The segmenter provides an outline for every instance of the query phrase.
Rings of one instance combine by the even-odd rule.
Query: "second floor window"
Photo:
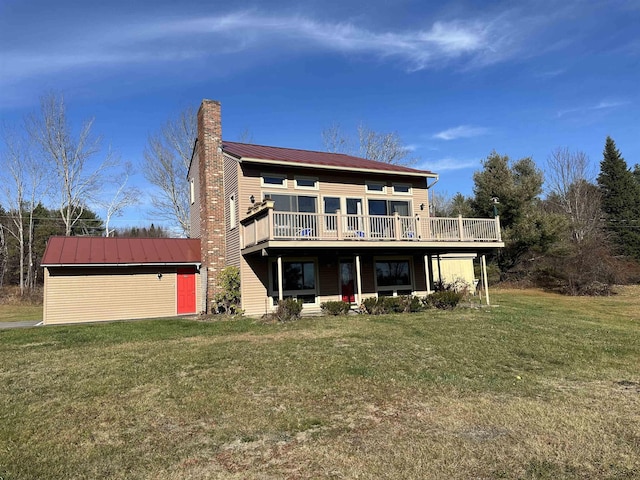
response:
[[[270,194],[271,199],[274,201],[274,211],[288,212],[317,213],[317,198],[313,196],[293,195],[275,194]]]

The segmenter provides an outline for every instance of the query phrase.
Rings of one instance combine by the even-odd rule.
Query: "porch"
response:
[[[342,214],[339,210],[332,214],[286,212],[274,211],[273,202],[266,200],[252,207],[245,218],[241,222],[241,248],[269,246],[295,246],[291,241],[302,242],[298,245],[310,246],[308,242],[329,247],[334,242],[339,242],[343,247],[345,241],[357,242],[361,247],[368,242],[379,247],[383,243],[392,242],[396,246],[427,246],[434,244],[452,243],[457,247],[467,244],[488,247],[502,247],[499,218],[490,219],[457,217],[451,218],[422,216],[378,215],[364,215]]]

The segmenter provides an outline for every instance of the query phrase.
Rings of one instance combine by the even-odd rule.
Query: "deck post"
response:
[[[343,237],[343,231],[342,233],[343,225],[343,220],[341,215],[341,211],[339,209],[335,211],[336,217],[336,223],[337,239],[342,241]]]
[[[361,274],[360,255],[355,255],[356,278],[357,295],[357,299],[356,300],[359,307],[362,302],[362,295],[361,278]]]
[[[268,238],[269,240],[273,240],[274,236],[274,228],[273,213],[274,211],[272,205],[270,208],[268,205],[268,223],[267,227],[268,231]],[[256,234],[256,239],[257,237],[257,233]],[[257,231],[257,227],[255,230]]]
[[[278,298],[279,300],[283,300],[283,276],[282,257],[280,254],[277,258],[277,267],[278,289]]]
[[[486,262],[486,256],[482,254],[481,259],[481,266],[483,283],[483,287],[485,291],[486,304],[489,306],[490,305],[490,301],[488,287],[487,273]]]
[[[398,212],[394,212],[394,218],[395,238],[397,240],[401,240],[402,236],[400,220],[400,217]]]
[[[424,256],[425,278],[426,276],[426,290],[427,294],[431,294],[430,273],[430,256],[426,254]]]
[[[459,234],[459,239],[460,241],[464,241],[464,235],[463,220],[462,215],[460,215],[458,216]]]
[[[494,219],[495,220],[495,224],[497,240],[500,242],[502,241],[501,238],[501,231],[500,226],[499,215],[496,215]]]

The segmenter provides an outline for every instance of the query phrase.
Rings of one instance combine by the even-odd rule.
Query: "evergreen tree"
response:
[[[640,259],[640,185],[624,160],[611,137],[607,137],[603,154],[603,159],[600,165],[600,173],[597,180],[602,194],[602,210],[605,217],[606,228],[611,234],[621,253]]]
[[[498,262],[503,278],[507,272],[522,269],[523,261],[527,256],[537,256],[548,251],[559,237],[562,226],[557,216],[543,211],[539,197],[542,192],[543,175],[531,158],[525,158],[512,162],[508,156],[501,155],[494,151],[483,162],[483,170],[474,173],[474,198],[470,201],[476,216],[483,217],[492,217],[494,205],[492,198],[496,196],[499,200],[498,210],[505,248],[499,253]]]

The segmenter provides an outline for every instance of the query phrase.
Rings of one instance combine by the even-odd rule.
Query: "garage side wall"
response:
[[[68,323],[177,316],[177,275],[175,267],[155,267],[85,268],[50,267],[45,269],[45,293],[43,317],[44,324]],[[196,306],[201,303],[201,275],[196,271]]]

